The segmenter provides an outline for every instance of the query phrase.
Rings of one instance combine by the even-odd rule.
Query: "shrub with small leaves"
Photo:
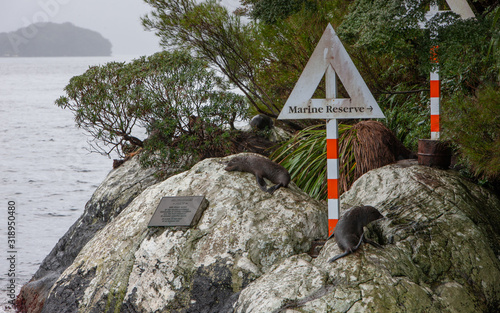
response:
[[[490,85],[477,91],[475,97],[466,97],[459,95],[445,102],[444,108],[443,121],[444,136],[456,145],[460,153],[461,162],[472,169],[477,177],[492,180],[500,178],[500,86]]]
[[[186,160],[196,161],[205,157],[225,155],[230,144],[229,138],[234,129],[235,120],[245,118],[248,110],[244,97],[228,91],[230,85],[204,62],[184,51],[165,52],[143,57],[128,63],[118,63],[114,62],[101,66],[92,67],[82,75],[72,78],[69,85],[65,88],[67,95],[59,98],[55,103],[74,112],[77,125],[88,131],[93,137],[95,150],[107,154],[115,150],[123,156],[125,148],[131,145],[143,147],[142,160],[144,165],[163,167],[181,160],[186,165]],[[147,140],[142,140],[131,135],[138,132],[138,126],[142,126],[142,131],[147,133]]]

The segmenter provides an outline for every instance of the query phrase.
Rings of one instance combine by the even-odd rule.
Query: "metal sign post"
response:
[[[431,63],[435,64],[435,68],[430,72],[430,120],[431,136],[431,140],[439,140],[440,134],[440,86],[438,62],[438,57],[437,53],[438,49],[438,45],[431,46]],[[438,6],[434,4],[430,6],[429,14],[433,16],[439,11]],[[437,39],[437,33],[431,31],[431,39],[433,40]]]
[[[332,234],[340,216],[339,186],[338,119],[381,118],[386,118],[377,103],[331,25],[329,24],[326,29],[279,115],[277,119],[327,119],[327,173],[328,195],[328,234]],[[326,99],[311,99],[324,75],[326,86]],[[337,77],[340,79],[350,98],[344,99],[337,98]]]
[[[326,124],[326,138],[327,160],[327,190],[328,212],[328,234],[331,235],[338,221],[340,212],[339,186],[338,182],[339,178],[339,169],[340,165],[338,157],[339,156],[338,143],[338,119],[329,119]],[[325,76],[325,81],[326,99],[336,99],[338,95],[337,92],[337,81],[335,72],[331,66],[329,66],[326,71]]]

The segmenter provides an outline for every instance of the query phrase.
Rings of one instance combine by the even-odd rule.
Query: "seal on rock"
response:
[[[251,119],[249,123],[252,128],[255,128],[259,130],[271,129],[273,126],[273,120],[269,116],[262,114],[258,114]]]
[[[371,244],[376,247],[382,248],[379,244],[372,241],[364,236],[363,227],[374,221],[384,217],[377,209],[371,206],[358,206],[350,209],[343,215],[336,226],[333,234],[328,239],[334,236],[339,248],[344,252],[341,254],[335,256],[329,260],[330,263],[355,251],[358,249],[362,242],[365,242]]]
[[[255,175],[258,185],[262,190],[271,194],[280,187],[287,187],[291,179],[288,171],[282,166],[266,158],[252,154],[247,154],[245,155],[240,155],[233,158],[228,162],[225,168],[226,171],[238,171],[252,173]],[[276,184],[268,189],[264,178],[265,178]]]

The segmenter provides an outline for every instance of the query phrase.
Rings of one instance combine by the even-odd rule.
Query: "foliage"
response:
[[[272,25],[260,23],[258,28],[262,41],[268,52],[267,60],[256,74],[256,81],[269,96],[272,101],[282,107],[296,83],[323,33],[327,24],[331,23],[336,27],[341,21],[348,8],[348,1],[341,0],[333,1],[316,1],[314,6],[317,10],[311,10],[306,7],[285,19],[277,21]],[[324,97],[324,84],[320,83],[315,97]],[[296,121],[302,125],[309,125],[304,121]],[[318,120],[311,123],[317,124]]]
[[[495,72],[494,59],[487,52],[495,32],[493,25],[494,14],[488,11],[474,19],[463,20],[453,13],[441,13],[427,22],[424,18],[424,13],[428,10],[429,0],[415,0],[407,1],[357,0],[355,4],[338,30],[339,35],[349,44],[351,56],[359,63],[358,68],[374,93],[391,94],[403,81],[410,90],[419,90],[427,87],[429,73],[434,65],[429,61],[429,48],[438,45],[439,70],[444,96],[462,90],[466,93],[470,93],[485,81],[491,81]],[[432,39],[431,33],[438,35]],[[420,22],[424,29],[420,29]]]
[[[282,144],[277,150],[273,152],[272,157],[280,161],[283,166],[288,169],[292,179],[298,186],[312,197],[318,199],[326,199],[327,191],[326,176],[326,131],[324,125],[315,125],[306,128]],[[341,141],[339,156],[341,163],[344,167],[340,169],[341,176],[344,175],[342,181],[350,180],[345,177],[353,176],[354,155],[351,142],[353,136],[349,136],[347,140],[343,140],[347,137],[347,131],[351,129],[352,125],[339,124],[339,134]],[[342,194],[346,189],[344,184],[340,184]]]
[[[469,95],[473,95],[478,87],[496,80],[499,69],[497,59],[498,55],[489,54],[490,44],[495,35],[493,25],[493,16],[490,14],[484,17],[480,17],[476,20],[472,19],[455,21],[452,27],[442,27],[439,31],[439,39],[440,43],[439,47],[440,69],[440,75],[443,76],[444,96],[447,97],[459,92]]]
[[[329,20],[339,17],[346,11],[348,0],[322,1],[318,0],[298,1],[293,10],[283,9],[289,4],[266,1],[252,1],[255,9],[262,5],[275,6],[284,10],[281,15],[285,16],[300,7],[299,11],[285,19],[278,19],[271,25],[254,20],[244,24],[239,16],[231,14],[214,0],[197,3],[192,0],[146,0],[155,10],[143,19],[143,23],[147,28],[155,30],[164,47],[181,46],[194,52],[214,65],[244,92],[255,111],[276,118],[284,103],[284,99],[293,87]],[[297,5],[301,2],[307,2],[311,5]],[[312,6],[317,10],[310,10]]]
[[[398,140],[386,126],[379,122],[371,120],[359,122],[353,125],[343,124],[338,125],[339,134],[338,147],[339,171],[338,185],[340,194],[350,189],[351,185],[361,176],[371,170],[395,162],[398,157],[409,158],[410,152]],[[289,171],[297,185],[312,196],[318,199],[326,199],[327,192],[326,177],[327,158],[326,143],[326,133],[324,125],[315,125],[298,132],[295,136],[283,144],[273,153],[273,157],[280,161]]]
[[[67,94],[56,101],[57,105],[74,112],[77,125],[88,131],[95,139],[97,143],[94,148],[107,154],[116,149],[121,155],[125,146],[131,144],[144,147],[143,160],[145,164],[159,166],[175,161],[188,155],[194,161],[204,157],[218,155],[227,149],[227,138],[234,127],[234,120],[245,116],[246,105],[243,97],[227,91],[228,84],[202,61],[192,57],[187,52],[175,51],[158,53],[149,57],[142,57],[129,63],[111,63],[101,66],[92,67],[82,75],[72,78],[69,85],[65,88]],[[132,135],[139,124],[146,129],[149,136],[144,142]]]
[[[189,50],[208,61],[215,66],[225,75],[243,92],[257,111],[276,117],[280,109],[270,100],[268,96],[255,81],[255,72],[264,61],[265,50],[261,49],[261,42],[253,37],[252,24],[244,24],[239,17],[229,13],[226,8],[219,5],[216,0],[211,0],[197,4],[195,0],[144,0],[153,7],[154,11],[142,19],[144,26],[151,30],[155,30],[157,35],[161,38],[161,44],[166,47],[181,47]]]
[[[165,52],[160,55],[139,59],[132,63],[136,71],[136,75],[142,75],[149,103],[140,117],[145,123],[149,136],[144,145],[144,151],[142,159],[146,164],[156,166],[166,166],[174,163],[186,156],[190,156],[192,163],[204,158],[226,155],[230,145],[229,137],[234,128],[234,120],[246,117],[247,107],[243,97],[227,91],[229,87],[227,83],[212,70],[208,69],[205,62],[195,58],[184,52],[177,52],[169,53]]]
[[[385,122],[405,145],[415,151],[418,138],[429,138],[429,102],[428,86],[429,74],[433,65],[429,58],[429,48],[434,45],[438,45],[439,71],[441,86],[442,107],[444,111],[441,116],[452,114],[454,121],[453,130],[466,129],[471,133],[483,133],[480,124],[467,124],[467,119],[457,119],[453,112],[462,112],[462,103],[458,99],[472,97],[477,89],[490,84],[498,84],[499,62],[499,54],[494,48],[499,32],[495,25],[499,8],[486,3],[482,7],[476,2],[476,8],[481,7],[480,14],[474,19],[462,20],[454,13],[441,14],[426,22],[423,15],[428,9],[429,1],[421,0],[403,1],[357,0],[351,10],[338,30],[339,35],[344,40],[353,59],[372,92],[379,95],[378,101],[387,118]],[[446,130],[451,124],[443,124],[442,129]],[[439,34],[431,41],[431,33]],[[419,26],[419,22],[426,27],[422,30]],[[460,153],[467,153],[462,148]]]
[[[500,81],[500,7],[497,7],[494,14],[492,14],[493,23],[492,24],[492,29],[494,29],[493,35],[491,41],[490,47],[488,51],[488,56],[492,56],[495,61],[496,59],[496,68],[498,72],[497,81]]]
[[[316,1],[310,0],[243,0],[242,3],[246,7],[246,11],[249,11],[249,14],[253,19],[262,21],[268,24],[273,24],[280,20],[282,20],[299,11],[304,7],[309,11],[317,11]]]
[[[476,176],[488,179],[498,179],[500,176],[500,86],[487,86],[478,90],[476,96],[466,97],[458,95],[446,101],[445,111],[443,116],[445,129],[444,135],[456,145],[461,154],[463,163],[470,166]]]
[[[485,55],[493,34],[492,23],[492,14],[487,13],[474,19],[463,20],[453,13],[440,13],[429,21],[425,21],[424,14],[428,9],[429,0],[413,0],[409,1],[389,0],[357,0],[351,10],[338,30],[339,36],[349,45],[350,53],[368,84],[375,93],[389,93],[403,81],[408,87],[416,86],[420,89],[427,84],[428,75],[433,65],[429,59],[429,50],[431,46],[438,45],[439,71],[443,78],[457,81],[459,85],[477,86],[477,76],[490,72],[491,60]]]
[[[388,118],[386,123],[406,145],[415,150],[417,139],[429,136],[429,73],[434,66],[429,57],[429,51],[432,46],[439,46],[438,54],[442,99],[454,96],[470,97],[481,86],[497,82],[499,73],[498,30],[495,24],[498,19],[498,0],[473,2],[479,13],[476,19],[462,21],[454,13],[443,13],[427,22],[424,17],[432,0],[334,0],[330,1],[312,0],[279,1],[257,0],[245,0],[245,10],[239,10],[239,15],[233,15],[213,0],[203,2],[191,0],[146,0],[153,8],[153,12],[142,20],[145,26],[156,31],[165,47],[179,46],[188,49],[219,69],[236,86],[242,90],[255,111],[276,117],[300,75],[327,24],[332,23],[358,69]],[[300,139],[309,148],[321,149],[307,127],[306,132]],[[293,121],[293,126],[299,130],[318,122]],[[252,19],[248,22],[242,22],[241,15],[246,12]],[[320,86],[314,96],[322,97],[325,91]],[[282,150],[289,152],[288,147],[291,143],[286,143]],[[312,139],[311,145],[304,142],[305,138]],[[444,5],[446,1],[439,0],[440,6]],[[449,102],[450,110],[455,105]],[[304,177],[305,185],[310,181]]]
[[[338,33],[346,46],[352,58],[373,93],[386,94],[392,92],[394,87],[402,82],[412,85],[425,85],[429,66],[429,55],[430,41],[428,31],[422,31],[419,27],[418,22],[423,20],[425,2],[414,0],[410,1],[388,0],[357,0],[352,6],[344,21],[338,29]]]
[[[394,88],[395,93],[385,95],[379,98],[378,104],[386,109],[384,111],[386,118],[381,120],[388,128],[392,130],[395,135],[403,144],[406,147],[412,151],[417,151],[418,147],[418,139],[429,137],[430,131],[429,106],[429,95],[427,90],[412,90],[403,83]]]
[[[93,137],[93,149],[101,153],[109,154],[116,149],[119,154],[124,144],[131,143],[141,146],[143,141],[131,135],[138,122],[140,106],[145,97],[141,91],[141,78],[132,76],[127,70],[127,66],[123,63],[111,62],[103,66],[95,66],[88,69],[84,74],[71,78],[70,83],[65,87],[66,95],[56,100],[56,105],[74,112],[76,123]]]

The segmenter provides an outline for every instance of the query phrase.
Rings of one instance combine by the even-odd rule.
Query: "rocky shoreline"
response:
[[[328,241],[315,259],[308,255],[313,240],[326,238],[326,205],[310,198],[293,184],[288,188],[281,188],[271,195],[259,189],[252,174],[224,171],[224,163],[228,158],[203,160],[187,171],[158,182],[152,170],[142,170],[135,158],[111,172],[89,202],[83,215],[60,241],[43,263],[31,282],[23,287],[17,300],[23,312],[327,312],[399,312],[492,312],[498,309],[500,301],[500,201],[492,193],[459,177],[456,173],[422,166],[407,160],[370,171],[357,180],[349,191],[342,196],[342,212],[349,207],[359,205],[373,205],[387,218],[368,225],[368,237],[385,247],[379,250],[367,244],[355,253],[332,263],[327,260],[340,251],[333,240]],[[206,195],[209,204],[198,225],[190,229],[148,228],[147,223],[162,196]]]

